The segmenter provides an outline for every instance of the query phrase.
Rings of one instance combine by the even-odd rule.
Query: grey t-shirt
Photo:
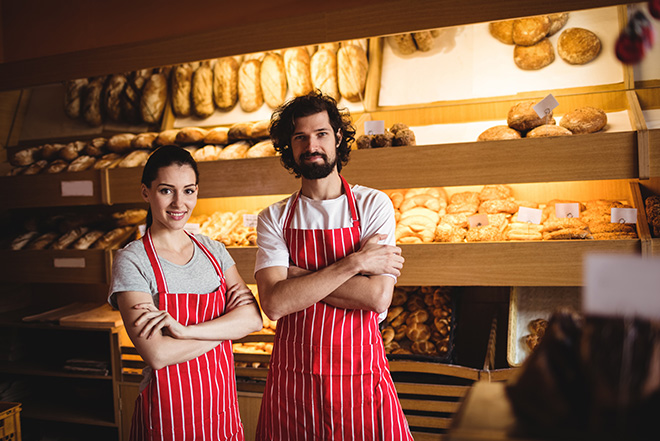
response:
[[[117,308],[116,298],[115,294],[119,292],[132,291],[151,293],[155,303],[158,307],[158,296],[156,278],[142,240],[134,240],[116,253],[112,268],[112,277],[108,300],[113,307]],[[186,293],[205,294],[215,291],[219,286],[220,280],[208,257],[195,245],[192,259],[184,265],[178,265],[159,257],[169,292],[174,293]],[[223,244],[203,235],[194,236],[209,250],[219,263],[223,273],[235,263]]]

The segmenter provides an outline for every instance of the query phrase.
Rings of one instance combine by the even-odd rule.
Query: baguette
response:
[[[195,127],[186,127],[181,129],[177,134],[175,139],[175,143],[179,145],[186,145],[199,143],[203,141],[208,132],[206,129]]]
[[[38,235],[38,231],[29,231],[24,233],[23,233],[13,239],[10,246],[11,250],[17,251],[18,250],[24,249],[27,244]]]
[[[55,160],[49,164],[45,171],[46,173],[53,174],[62,172],[68,168],[69,164],[68,162],[61,159],[57,159]]]
[[[60,158],[66,161],[70,162],[76,159],[80,154],[87,144],[81,141],[75,141],[70,143],[69,143],[59,150],[58,154]]]
[[[134,149],[152,149],[154,142],[158,135],[158,133],[154,132],[144,132],[136,135],[131,141],[131,147]]]
[[[209,144],[224,145],[228,143],[228,135],[229,129],[225,127],[215,127],[217,128],[210,129],[207,133],[203,140],[203,144]]]
[[[72,248],[80,250],[85,250],[91,248],[89,247],[106,233],[100,230],[93,230],[88,232],[81,237],[73,244]]]
[[[42,159],[51,160],[56,159],[59,155],[59,151],[66,145],[57,143],[51,144],[44,144],[41,149],[40,156]]]
[[[31,175],[38,174],[47,167],[48,163],[46,160],[40,160],[36,162],[35,162],[27,167],[23,173],[25,175]]]
[[[77,158],[69,164],[67,168],[67,172],[74,172],[83,171],[93,167],[96,161],[96,158],[86,155],[82,155]]]
[[[49,248],[59,250],[68,248],[69,246],[81,237],[88,231],[87,227],[81,226],[83,227],[74,228],[58,238]]]
[[[94,169],[114,168],[118,164],[121,159],[121,155],[117,153],[108,153],[97,160],[93,166]]]
[[[147,150],[134,150],[121,160],[117,165],[117,167],[122,168],[129,168],[141,166],[144,166],[151,152]]]
[[[252,146],[247,152],[246,157],[249,158],[264,157],[271,156],[275,156],[277,153],[273,145],[271,140],[264,140]]]
[[[95,157],[100,157],[108,152],[106,147],[108,139],[102,137],[98,137],[91,140],[86,144],[82,152],[83,154]]]
[[[124,227],[119,227],[112,230],[105,234],[92,245],[92,249],[118,249],[130,236],[135,227],[132,226],[128,226]]]
[[[108,150],[111,152],[123,154],[129,152],[133,150],[132,143],[136,135],[131,133],[115,134],[108,140],[106,145]]]

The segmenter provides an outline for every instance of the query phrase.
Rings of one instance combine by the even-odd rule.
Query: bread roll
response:
[[[106,144],[108,151],[122,154],[133,150],[132,146],[132,142],[137,135],[130,133],[125,133],[123,134],[118,134],[111,137]]]
[[[112,120],[118,122],[122,120],[121,97],[123,93],[127,80],[126,76],[122,74],[115,74],[110,76],[104,92],[104,98],[105,114]]]
[[[512,31],[513,42],[517,45],[528,46],[534,45],[546,37],[550,28],[550,19],[544,15],[537,16],[514,20]]]
[[[216,61],[213,72],[213,96],[215,104],[220,110],[227,111],[234,107],[238,99],[238,79],[239,63],[234,57],[223,57]]]
[[[165,145],[170,145],[175,144],[176,137],[180,129],[168,129],[160,132],[154,141],[153,144],[154,147],[157,147]]]
[[[117,165],[117,167],[122,168],[129,168],[133,167],[144,166],[150,154],[149,150],[134,150],[121,160]]]
[[[170,87],[171,91],[172,109],[175,116],[181,118],[191,116],[191,98],[193,69],[191,65],[187,63],[174,67],[171,73],[171,82]]]
[[[423,52],[427,52],[431,50],[433,46],[433,37],[430,31],[420,31],[418,32],[413,32],[412,35],[416,47],[419,51]]]
[[[286,97],[287,87],[287,81],[283,58],[278,54],[270,51],[264,58],[261,63],[260,78],[261,87],[265,103],[270,107],[274,109],[284,103]]]
[[[213,72],[208,62],[203,62],[195,71],[192,78],[192,110],[195,115],[201,118],[206,118],[212,115],[214,110],[213,97]]]
[[[74,172],[83,171],[92,168],[97,159],[91,156],[83,155],[77,158],[72,162],[70,164],[67,168],[67,172]]]
[[[413,37],[411,33],[403,33],[394,35],[388,37],[388,40],[393,48],[400,53],[404,55],[409,55],[415,52],[417,48],[416,49],[415,43]]]
[[[140,105],[140,112],[142,119],[145,123],[152,124],[158,123],[163,113],[167,97],[167,77],[162,73],[153,73],[146,82],[141,94]]]
[[[551,14],[547,14],[550,21],[550,28],[547,35],[551,36],[557,33],[567,22],[569,17],[569,13],[555,13]]]
[[[70,164],[66,161],[62,159],[56,159],[49,164],[45,170],[46,173],[53,174],[62,172],[66,170],[69,165]]]
[[[570,28],[563,31],[557,41],[557,51],[560,57],[569,64],[580,65],[588,63],[597,57],[601,49],[601,42],[597,35],[591,31],[581,28]]]
[[[493,214],[500,213],[506,213],[513,214],[517,212],[519,207],[514,201],[507,199],[493,199],[491,200],[487,200],[482,202],[479,207],[479,213]]]
[[[325,94],[330,96],[337,101],[341,98],[338,87],[337,68],[337,53],[329,49],[320,49],[312,56],[311,61],[310,68],[312,84],[314,89],[318,89]]]
[[[505,125],[498,125],[488,129],[483,132],[478,136],[477,141],[503,140],[512,139],[520,139],[521,137],[520,133],[516,130],[509,127]]]
[[[227,146],[220,152],[219,159],[234,159],[245,158],[250,145],[247,141],[240,141],[233,144]]]
[[[394,138],[392,141],[392,146],[412,146],[416,145],[416,140],[414,132],[410,129],[403,129],[398,131],[394,134]]]
[[[137,123],[141,121],[140,104],[143,89],[145,84],[150,77],[153,69],[143,69],[129,73],[127,78],[127,82],[124,89],[124,92],[121,97],[121,104],[123,117],[130,123]]]
[[[209,130],[203,140],[203,144],[209,144],[224,145],[228,143],[228,135],[229,129],[225,127],[218,127]]]
[[[271,140],[264,140],[252,146],[247,152],[246,157],[249,158],[276,156],[277,153],[275,149]]]
[[[368,68],[368,60],[365,52],[362,48],[352,45],[340,47],[337,57],[339,91],[342,97],[350,101],[360,101],[363,97],[366,83]]]
[[[239,102],[242,110],[246,112],[252,112],[257,110],[263,105],[263,96],[261,87],[260,72],[261,64],[257,59],[244,61],[241,65],[238,74],[238,92]]]
[[[413,325],[409,325],[407,330],[406,335],[408,339],[414,342],[418,341],[420,342],[429,340],[431,334],[430,329],[426,324],[420,323],[414,323]]]
[[[90,125],[96,127],[100,126],[103,122],[102,113],[102,93],[106,78],[104,77],[96,77],[90,82],[86,86],[84,94],[83,109],[83,119]]]
[[[394,306],[396,307],[391,307],[388,311],[385,321],[385,322],[390,323],[392,323],[398,316],[404,312],[404,308],[400,306]]]
[[[81,116],[81,103],[83,99],[84,90],[88,83],[88,79],[83,78],[81,79],[71,80],[65,82],[64,107],[66,115],[71,118],[75,119]]]
[[[287,49],[284,54],[284,61],[288,85],[294,97],[309,94],[313,89],[310,67],[310,57],[308,52],[302,47]]]
[[[536,103],[535,101],[526,101],[515,104],[509,111],[507,117],[508,126],[521,132],[525,132],[541,125],[548,124],[548,120],[552,117],[552,111],[543,118],[540,118],[533,108]]]
[[[514,20],[506,20],[502,21],[493,22],[489,23],[489,31],[491,35],[501,42],[507,44],[512,45],[514,44],[513,37],[513,24]]]
[[[410,327],[416,323],[424,323],[428,320],[429,316],[427,310],[423,309],[419,309],[409,314],[406,320],[406,324]]]
[[[574,134],[591,133],[596,132],[604,128],[607,124],[607,115],[603,110],[588,106],[586,106],[581,108],[575,109],[565,114],[560,121],[560,126],[569,130]]]
[[[152,149],[155,141],[159,134],[156,132],[144,132],[136,135],[131,141],[131,147],[134,149]]]
[[[175,143],[179,145],[186,145],[199,143],[203,142],[204,139],[208,133],[207,129],[203,129],[198,127],[186,127],[180,129],[175,138]]]
[[[555,125],[542,125],[533,129],[526,134],[526,138],[546,137],[563,136],[572,135],[571,131],[563,127]]]
[[[549,40],[546,38],[531,46],[516,45],[514,48],[514,62],[520,69],[527,70],[537,70],[547,66],[553,62],[555,58],[554,50],[552,45]]]

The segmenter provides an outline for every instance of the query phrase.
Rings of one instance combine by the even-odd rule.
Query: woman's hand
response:
[[[139,303],[132,308],[146,311],[135,321],[134,326],[137,328],[142,328],[139,333],[139,337],[144,337],[148,339],[152,338],[156,332],[161,331],[162,333],[176,339],[185,339],[186,331],[186,327],[173,318],[167,311],[157,309],[153,303]]]
[[[225,311],[228,312],[238,307],[250,304],[255,302],[256,300],[251,290],[245,285],[240,283],[236,283],[227,289],[226,295],[227,301]]]

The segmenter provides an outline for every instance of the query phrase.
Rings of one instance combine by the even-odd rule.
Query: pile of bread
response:
[[[489,128],[478,136],[477,141],[507,140],[512,139],[563,136],[569,136],[575,134],[593,133],[604,129],[607,124],[607,114],[601,109],[589,106],[576,108],[564,114],[558,126],[551,109],[543,117],[539,117],[533,107],[538,103],[532,100],[518,102],[510,108],[507,117],[507,125],[497,125]]]
[[[256,218],[259,210],[254,211],[240,210],[235,212],[217,212],[207,215],[197,215],[189,219],[189,223],[197,223],[200,227],[200,233],[221,242],[226,246],[256,246],[256,229],[249,221],[247,226],[245,220],[245,215],[249,215]]]
[[[25,231],[13,237],[8,247],[13,250],[74,249],[80,250],[93,249],[118,249],[135,236],[136,226],[146,220],[147,211],[142,209],[129,209],[124,211],[115,212],[108,216],[103,216],[99,214],[65,214],[42,219],[30,218],[23,223]]]
[[[543,15],[493,22],[489,24],[489,30],[492,36],[503,43],[514,46],[514,62],[521,70],[538,70],[550,65],[555,59],[555,52],[549,37],[560,31],[566,24],[569,18],[569,13],[554,13],[556,14]],[[560,57],[567,63],[573,65],[580,65],[588,63],[597,57],[601,49],[601,43],[599,37],[591,31],[583,28],[574,27],[566,29],[560,34],[557,43],[557,51]]]
[[[627,203],[614,200],[592,200],[584,202],[554,199],[544,204],[528,201],[517,200],[513,195],[511,187],[504,185],[486,185],[479,192],[473,191],[456,192],[449,197],[443,188],[419,188],[387,191],[395,209],[396,226],[395,235],[398,244],[416,244],[438,242],[467,242],[525,240],[595,239],[637,239],[635,224],[610,223],[611,208],[632,208]],[[555,207],[556,203],[579,203],[580,217],[564,218],[556,218]],[[518,221],[517,214],[520,207],[542,209],[541,224]],[[477,214],[485,214],[488,221],[485,225],[470,226],[470,217]]]
[[[411,146],[416,145],[415,133],[406,125],[402,123],[396,123],[389,129],[386,128],[383,134],[368,134],[360,135],[356,140],[357,149],[379,148],[383,147],[400,146]]]
[[[272,355],[273,343],[269,342],[245,342],[243,343],[233,343],[233,351],[235,354],[268,355]],[[241,355],[236,355],[235,367],[267,368],[269,364],[268,362],[254,361],[243,361]],[[261,334],[274,335],[275,333],[277,322],[269,319],[262,311],[261,313],[264,324],[262,330],[254,334]]]
[[[10,163],[14,166],[9,175],[48,173],[73,172],[91,169],[134,167],[143,166],[154,148],[164,145],[175,144],[187,149],[197,161],[203,161],[273,156],[277,154],[269,138],[269,120],[237,123],[229,127],[219,127],[208,129],[193,127],[165,130],[160,132],[124,133],[114,135],[109,138],[100,137],[85,141],[74,141],[66,144],[55,143],[23,148],[10,157]]]
[[[654,237],[660,237],[660,196],[656,195],[652,195],[645,199],[645,209],[647,217],[650,227],[652,233]]]
[[[396,34],[387,37],[387,40],[393,49],[397,52],[403,55],[410,55],[416,52],[428,52],[434,47],[434,38],[438,36],[440,31],[436,29],[409,33]]]
[[[453,312],[451,288],[445,287],[396,287],[394,291],[391,305],[386,319],[381,325],[381,332],[386,352],[390,354],[413,354],[440,357],[446,357],[451,352],[451,331],[453,324],[452,316]]]

